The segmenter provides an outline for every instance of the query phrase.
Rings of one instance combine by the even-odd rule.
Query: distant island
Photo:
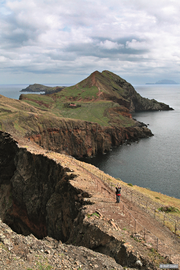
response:
[[[58,92],[65,88],[65,86],[61,86],[51,87],[39,84],[32,84],[34,85],[30,85],[26,88],[21,90],[20,92],[44,92],[46,94],[50,94]]]
[[[178,84],[178,83],[172,80],[163,79],[165,80],[160,80],[155,83],[145,83],[149,85],[149,84],[151,85],[154,84],[152,85],[157,84]]]

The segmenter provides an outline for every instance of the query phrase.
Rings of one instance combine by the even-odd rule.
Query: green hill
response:
[[[16,138],[27,138],[34,141],[43,147],[58,152],[63,152],[67,154],[80,157],[96,155],[98,151],[103,153],[110,150],[112,146],[117,146],[127,141],[136,141],[140,138],[149,137],[153,135],[146,125],[133,119],[131,113],[133,111],[150,110],[148,111],[171,109],[168,105],[156,101],[143,98],[136,92],[133,86],[118,76],[108,71],[98,72],[97,70],[84,80],[73,86],[63,89],[59,92],[46,95],[28,94],[20,96],[20,100],[16,100],[10,99],[0,96],[0,130],[8,132]]]
[[[166,110],[172,109],[167,105],[156,101],[141,97],[135,90],[132,85],[120,77],[113,73],[108,71],[104,71],[101,73],[96,71],[89,76],[89,77],[75,85],[70,87],[67,87],[56,93],[48,95],[34,95],[30,94],[26,95],[21,95],[20,99],[41,110],[53,113],[55,116],[88,121],[95,122],[103,126],[108,126],[117,125],[120,127],[129,127],[135,125],[135,121],[132,119],[131,112],[136,111],[143,111]]]

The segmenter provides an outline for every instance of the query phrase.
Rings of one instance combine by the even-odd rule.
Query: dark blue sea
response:
[[[172,111],[144,112],[133,114],[133,117],[142,122],[148,124],[154,136],[150,138],[142,139],[137,143],[131,143],[131,145],[122,145],[105,155],[98,155],[97,157],[86,160],[86,161],[91,163],[100,168],[100,169],[116,178],[119,178],[125,182],[130,183],[156,191],[160,192],[173,197],[180,198],[180,85],[143,85],[139,86],[134,86],[137,92],[141,94],[144,97],[157,100],[166,103],[175,109]],[[0,85],[0,94],[4,95],[8,97],[18,99],[20,94],[20,90],[27,87],[29,85]],[[48,85],[52,87],[56,85]]]

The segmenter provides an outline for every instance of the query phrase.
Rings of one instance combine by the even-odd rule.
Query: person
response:
[[[119,203],[120,201],[121,191],[121,187],[119,186],[117,187],[116,188],[116,202]]]

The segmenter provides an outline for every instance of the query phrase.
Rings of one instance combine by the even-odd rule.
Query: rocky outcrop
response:
[[[136,141],[140,138],[149,137],[153,135],[149,129],[143,124],[137,122],[137,126],[133,127],[126,128],[110,127],[103,127],[96,123],[89,122],[83,121],[78,121],[68,120],[66,121],[62,120],[57,123],[59,127],[55,128],[47,128],[36,133],[26,135],[30,140],[34,141],[41,146],[46,149],[61,153],[65,153],[76,157],[80,157],[95,156],[99,152],[104,153],[110,150],[114,146],[118,146],[127,141]]]
[[[103,79],[105,83],[107,86],[107,79],[111,81],[111,86],[110,84],[109,89],[111,89],[108,94],[106,94],[107,99],[113,100],[113,101],[118,103],[119,104],[124,106],[130,110],[130,112],[149,111],[169,110],[173,110],[170,106],[161,102],[159,102],[154,99],[150,99],[142,97],[139,93],[137,93],[133,86],[125,80],[119,76],[111,72],[107,71],[103,71],[101,76],[105,78],[100,80],[103,81]],[[116,92],[116,95],[113,93]]]
[[[72,228],[73,220],[77,215],[81,206],[81,205],[75,203],[74,196],[77,196],[80,191],[76,190],[70,185],[69,180],[74,178],[73,174],[68,175],[68,173],[61,165],[46,157],[41,155],[34,155],[23,148],[19,148],[9,135],[1,132],[0,135],[1,142],[0,147],[0,171],[2,172],[0,180],[1,191],[1,219],[5,222],[18,233],[22,233],[26,235],[32,233],[39,238],[44,238],[47,234],[57,239],[61,239],[62,241],[66,241]]]
[[[81,269],[85,270],[96,269],[104,269],[109,270],[116,269],[123,270],[123,267],[116,263],[113,258],[93,251],[84,247],[78,247],[76,246],[63,244],[62,242],[52,238],[46,237],[42,240],[38,239],[32,235],[26,236],[21,235],[14,232],[5,224],[0,220],[0,269],[12,269],[16,270],[33,269]]]
[[[151,99],[141,97],[137,92],[134,92],[134,95],[131,96],[131,103],[130,108],[131,112],[150,111],[154,111],[169,110],[173,110],[170,106],[161,102],[156,101],[155,99]]]

